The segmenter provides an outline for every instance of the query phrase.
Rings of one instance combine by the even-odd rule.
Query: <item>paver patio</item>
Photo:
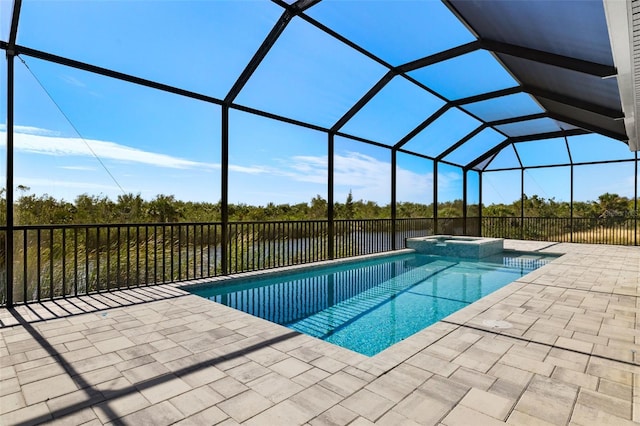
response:
[[[190,294],[170,285],[133,289],[0,310],[0,425],[22,425],[46,422],[61,424],[212,424],[293,425],[297,424],[466,425],[522,424],[527,425],[622,425],[640,423],[640,300],[640,248],[626,247],[505,241],[506,248],[564,253],[562,257],[373,357],[367,357]]]

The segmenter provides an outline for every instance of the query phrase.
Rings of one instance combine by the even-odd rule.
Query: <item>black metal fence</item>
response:
[[[558,242],[569,242],[599,244],[630,245],[638,245],[638,224],[636,217],[580,218],[500,217],[482,217],[482,236],[491,237]]]
[[[13,257],[13,303],[24,303],[131,287],[190,280],[240,272],[267,269],[345,257],[376,253],[404,247],[405,238],[435,234],[435,220],[430,218],[396,219],[394,232],[392,219],[351,220],[315,221],[238,222],[228,224],[226,251],[222,247],[222,223],[79,225],[14,226]],[[636,218],[553,218],[485,217],[480,218],[438,218],[437,233],[455,235],[479,235],[480,225],[483,236],[529,240],[630,245],[636,245],[638,233]],[[0,227],[0,305],[6,305],[7,283],[5,245],[6,230]],[[331,233],[334,240],[329,244]]]
[[[228,239],[225,251],[222,246],[222,223],[72,225],[14,226],[13,257],[13,303],[24,303],[126,288],[212,277],[226,273],[223,269],[225,262],[228,274],[281,267],[330,259],[382,252],[392,250],[395,237],[395,248],[404,248],[404,238],[433,234],[433,219],[397,219],[395,236],[391,219],[339,220],[333,222],[333,257],[330,253],[329,221],[236,222],[227,224]],[[0,228],[0,305],[6,304],[6,257],[3,249],[6,231]]]

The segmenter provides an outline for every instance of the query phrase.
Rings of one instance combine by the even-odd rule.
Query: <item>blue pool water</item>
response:
[[[363,354],[371,356],[400,341],[539,267],[551,261],[553,257],[534,254],[499,255],[479,261],[466,259],[414,254],[403,254],[327,267],[313,268],[301,272],[272,275],[260,278],[234,280],[219,284],[184,288],[195,294]]]

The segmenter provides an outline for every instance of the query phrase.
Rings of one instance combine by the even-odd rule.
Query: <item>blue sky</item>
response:
[[[217,202],[220,197],[220,110],[218,106],[26,57],[26,65],[16,60],[16,122],[15,183],[28,186],[34,191],[72,200],[80,193],[101,194],[114,198],[123,192],[140,193],[148,199],[158,194],[174,194],[178,199]],[[18,38],[19,44],[223,99],[283,10],[269,1],[46,1],[24,0]],[[386,68],[295,17],[237,98],[236,103],[329,128],[386,73]],[[230,202],[252,204],[309,202],[316,194],[326,198],[327,135],[320,132],[233,110],[230,115]],[[439,1],[323,1],[308,11],[308,15],[396,66],[473,40],[472,36]],[[391,146],[444,104],[442,100],[398,76],[340,130]],[[337,137],[335,145],[335,200],[344,200],[350,190],[355,198],[386,204],[390,201],[390,150]],[[409,73],[413,78],[451,99],[514,86],[515,82],[487,52],[480,51]],[[462,110],[451,109],[404,147],[433,157],[477,127],[480,123]],[[613,164],[575,173],[582,178],[575,198],[594,199],[604,191],[633,196],[633,165]],[[398,201],[431,202],[433,195],[433,162],[401,153],[398,157]],[[634,158],[624,144],[598,136],[569,138],[575,161]],[[528,95],[514,95],[507,101],[470,104],[468,111],[488,120],[542,111]],[[491,172],[484,177],[484,203],[511,202],[519,197],[521,172]],[[525,172],[525,188],[547,198],[569,199],[564,169],[548,172],[544,169]],[[540,144],[524,143],[515,146],[525,165],[539,165],[567,155],[563,140]],[[489,128],[445,159],[465,164],[505,138]],[[462,198],[462,175],[456,168],[439,168],[439,200]],[[516,157],[511,147],[492,162],[492,168],[517,166]],[[6,40],[10,1],[0,0],[0,38]],[[0,103],[0,138],[4,138],[5,100]],[[513,126],[503,130],[515,133],[527,130]],[[0,76],[7,71],[2,60]],[[483,72],[468,73],[470,67]],[[553,128],[557,122],[543,123]]]

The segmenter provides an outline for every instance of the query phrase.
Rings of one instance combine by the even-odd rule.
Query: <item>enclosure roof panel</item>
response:
[[[323,0],[308,10],[307,15],[389,63],[395,66],[416,60],[475,40],[474,36],[464,26],[447,8],[444,4],[438,1],[379,1],[371,0],[359,1]]]
[[[161,1],[51,1],[23,0],[17,42],[22,45],[64,57],[223,99],[283,12],[281,8],[270,2],[256,2],[249,8],[241,2],[190,2],[187,8],[181,2]]]
[[[15,2],[21,14],[11,22],[8,0],[0,0],[0,47],[8,53],[29,56],[273,118],[380,146],[390,147],[476,169],[490,163],[503,147],[516,143],[594,132],[635,146],[635,98],[628,96],[635,87],[632,80],[633,9],[639,0],[623,8],[611,0],[543,1],[535,0],[350,1],[328,0],[283,0],[243,2],[223,1],[143,2],[128,0],[113,2],[82,2],[27,0]],[[8,34],[19,22],[16,46]]]
[[[468,23],[480,38],[497,41],[559,55],[613,66],[613,59],[610,46],[606,19],[602,1],[548,1],[526,0],[513,1],[495,0],[472,1],[462,0],[449,0],[448,2]]]
[[[468,26],[478,39],[482,47],[492,52],[518,82],[523,91],[530,94],[539,105],[552,115],[559,115],[560,109],[566,123],[586,130],[611,136],[612,131],[618,139],[628,140],[629,136],[624,126],[620,87],[616,79],[617,71],[614,62],[605,7],[601,1],[548,1],[542,2],[534,0],[511,1],[491,0],[476,2],[460,0],[444,0],[453,12]],[[591,121],[585,118],[595,115],[597,120]]]

